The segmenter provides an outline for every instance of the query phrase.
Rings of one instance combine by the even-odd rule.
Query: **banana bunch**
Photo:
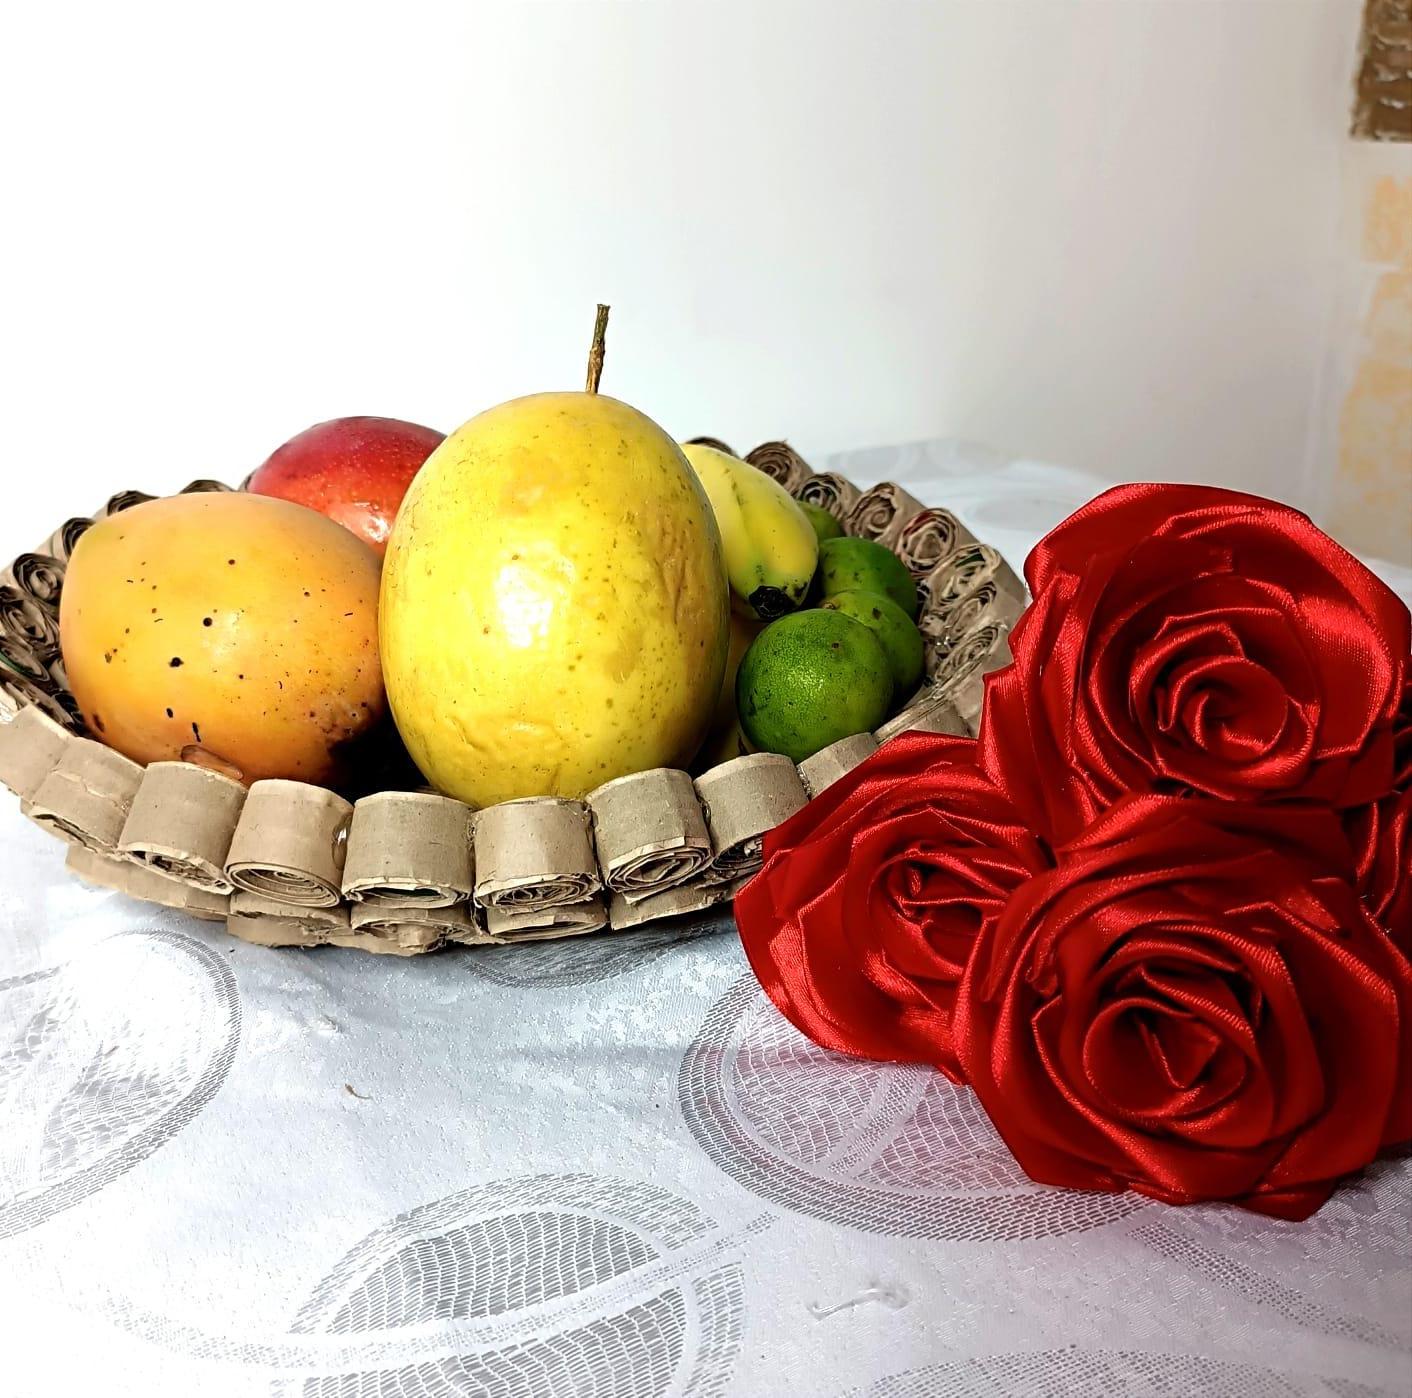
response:
[[[704,444],[687,443],[681,447],[710,500],[722,537],[734,609],[760,621],[770,621],[797,609],[803,603],[815,571],[818,554],[818,536],[796,502],[772,477],[741,460]]]

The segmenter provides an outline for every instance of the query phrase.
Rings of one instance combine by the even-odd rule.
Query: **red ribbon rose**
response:
[[[1033,1179],[1061,1186],[1108,1190],[1130,1188],[1173,1204],[1224,1198],[1279,1217],[1304,1218],[1325,1200],[1339,1177],[1365,1166],[1381,1146],[1412,1137],[1408,1066],[1412,1045],[1412,969],[1359,903],[1350,885],[1352,858],[1333,814],[1312,809],[1139,796],[1124,798],[1081,837],[1058,852],[1058,866],[1019,887],[989,934],[977,941],[956,1002],[952,1030],[964,1070],[1007,1145]]]
[[[1395,726],[1395,769],[1391,789],[1382,799],[1346,813],[1345,826],[1358,857],[1358,885],[1365,903],[1380,924],[1407,955],[1412,956],[1412,679],[1408,682]]]
[[[766,837],[764,870],[736,897],[735,914],[744,946],[757,978],[778,1008],[803,1032],[824,1047],[873,1059],[931,1063],[955,1078],[958,1070],[949,1027],[958,982],[978,934],[996,919],[1014,889],[1053,862],[1042,843],[1030,834],[1009,803],[975,764],[975,741],[916,732],[895,739]]]
[[[1138,484],[1116,487],[1083,507],[1042,540],[1027,560],[1026,573],[1035,601],[1009,638],[1016,664],[988,678],[981,734],[983,764],[1037,830],[1056,841],[1075,836],[1116,799],[1127,792],[1205,793],[1229,799],[1303,798],[1345,808],[1376,800],[1388,790],[1392,766],[1391,721],[1402,691],[1412,633],[1407,608],[1384,584],[1294,509],[1255,497],[1212,487]]]

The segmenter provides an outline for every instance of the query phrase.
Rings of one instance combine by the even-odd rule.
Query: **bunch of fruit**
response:
[[[918,595],[911,575],[895,554],[875,541],[844,537],[838,521],[822,509],[795,501],[777,482],[744,462],[708,445],[687,443],[682,449],[705,487],[722,531],[732,598],[732,647],[712,735],[703,751],[707,765],[749,751],[776,751],[799,762],[839,739],[875,728],[920,685],[924,664],[923,640],[917,627]]]
[[[91,733],[141,763],[177,759],[207,764],[242,778],[281,777],[365,789],[402,747],[435,788],[478,806],[531,795],[580,796],[611,778],[658,766],[708,765],[748,747],[802,758],[846,734],[874,728],[918,682],[922,664],[915,588],[898,559],[874,543],[842,537],[832,517],[798,504],[762,471],[705,445],[681,446],[640,411],[597,392],[605,312],[599,317],[586,392],[538,394],[489,408],[448,437],[414,424],[377,418],[345,418],[310,429],[276,451],[239,492],[184,495],[145,503],[97,522],[74,546],[61,599],[60,640],[71,691]]]

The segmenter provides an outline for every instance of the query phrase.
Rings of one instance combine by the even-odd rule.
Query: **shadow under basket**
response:
[[[769,442],[745,458],[796,496],[833,514],[848,535],[874,539],[899,555],[918,584],[928,681],[879,731],[846,737],[800,764],[770,752],[742,755],[698,775],[664,767],[619,778],[576,800],[538,796],[478,810],[430,791],[378,791],[351,802],[332,790],[296,781],[258,780],[248,787],[221,772],[181,761],[138,765],[88,734],[69,688],[59,647],[59,607],[67,562],[78,539],[95,521],[155,498],[138,491],[119,491],[93,515],[72,517],[0,575],[0,782],[18,795],[24,815],[69,845],[67,866],[81,880],[224,925],[233,936],[268,947],[334,945],[405,957],[452,944],[505,944],[619,930],[723,907],[761,864],[763,837],[893,736],[911,730],[975,734],[986,673],[1009,663],[1008,631],[1027,603],[1024,584],[995,549],[977,541],[949,510],[927,507],[892,482],[863,490],[837,474],[816,472],[784,442]],[[201,479],[181,493],[230,489]]]

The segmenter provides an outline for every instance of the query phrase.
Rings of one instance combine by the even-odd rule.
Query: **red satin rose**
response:
[[[1358,886],[1371,913],[1406,954],[1412,957],[1412,682],[1408,682],[1395,727],[1395,769],[1391,791],[1380,800],[1347,813],[1345,826],[1358,857]]]
[[[1384,584],[1297,511],[1264,499],[1212,487],[1142,484],[1108,490],[1059,525],[1031,552],[1025,570],[1035,601],[1009,638],[1016,663],[987,679],[981,734],[982,763],[1038,831],[1057,841],[1075,836],[1119,796],[1129,792],[1203,793],[1234,800],[1301,798],[1347,808],[1377,799],[1388,789],[1392,765],[1391,721],[1403,687],[1412,628],[1406,607]]]
[[[1011,806],[976,765],[974,740],[914,732],[893,740],[766,837],[764,869],[737,895],[734,914],[755,975],[778,1008],[803,1032],[824,1047],[873,1059],[932,1063],[954,1077],[958,1071],[949,1025],[958,982],[977,935],[996,919],[1013,889],[1052,862],[1043,845],[1026,830]]]
[[[1412,1045],[1412,968],[1359,903],[1348,882],[1353,857],[1332,814],[1308,808],[1137,796],[1122,799],[1083,836],[1058,852],[1058,867],[1019,887],[991,932],[976,943],[954,1011],[953,1030],[962,1065],[993,1122],[1024,1169],[1037,1181],[1067,1187],[1140,1192],[1175,1204],[1224,1198],[1279,1217],[1304,1218],[1326,1200],[1337,1179],[1368,1164],[1380,1147],[1412,1137],[1412,1101],[1407,1074]]]

